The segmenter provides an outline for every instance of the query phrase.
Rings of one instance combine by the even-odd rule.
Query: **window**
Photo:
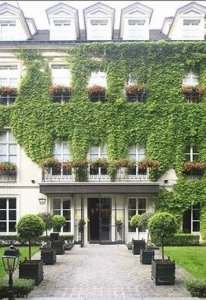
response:
[[[130,226],[130,222],[131,218],[133,215],[146,213],[146,198],[129,198],[128,201],[128,231],[131,232],[135,232],[136,230],[136,229]],[[139,230],[139,231],[143,231],[140,227]]]
[[[141,146],[137,147],[134,145],[133,145],[129,147],[128,154],[127,156],[129,160],[136,161],[137,163],[145,158],[145,150],[144,146]],[[146,175],[146,171],[137,169],[139,168],[137,167],[139,166],[135,166],[128,169],[128,175]]]
[[[68,38],[71,32],[71,20],[54,20],[53,23],[53,28],[52,32],[54,39],[68,40]]]
[[[199,33],[200,29],[199,30],[200,20],[194,19],[186,19],[184,20],[183,21],[183,39],[190,40],[194,39],[198,39],[200,35]]]
[[[54,198],[53,201],[53,215],[62,215],[66,220],[66,224],[61,230],[61,232],[71,232],[71,200],[67,198]]]
[[[0,133],[0,162],[10,162],[16,164],[17,160],[17,145],[14,137],[11,131],[9,130],[5,131]]]
[[[183,232],[188,233],[199,232],[200,230],[200,203],[198,203],[196,204],[191,206],[191,208],[184,211],[183,216]]]
[[[17,65],[0,65],[0,86],[4,86],[17,87],[19,79],[18,73],[18,69]]]
[[[66,167],[66,164],[64,167],[64,162],[66,162],[69,160],[70,160],[71,155],[68,147],[68,143],[66,142],[55,142],[53,148],[53,154],[56,159],[62,163],[61,168],[61,170],[57,169],[58,170],[53,169],[52,172],[53,175],[61,175],[59,174],[66,175],[71,175],[72,170],[71,169],[71,168]]]
[[[0,232],[16,232],[16,198],[0,198]]]
[[[127,27],[128,25],[128,30],[127,39],[136,40],[145,40],[147,35],[146,32],[147,27],[146,26],[146,20],[138,19],[129,19],[128,22]]]
[[[194,146],[190,146],[190,145],[186,147],[185,157],[186,161],[191,161],[191,162],[195,161],[199,161],[198,160],[199,153],[197,147],[193,145]]]
[[[15,38],[16,36],[16,21],[11,21],[1,20],[0,23],[0,39],[3,40],[11,40]]]
[[[199,84],[199,79],[198,75],[193,73],[194,72],[190,72],[184,76],[183,81],[183,87],[184,85],[189,86],[195,86]]]
[[[90,20],[91,32],[90,39],[95,40],[101,40],[108,39],[108,32],[110,31],[108,25],[108,20],[104,19],[92,19],[94,20]]]
[[[89,85],[90,87],[96,85],[101,86],[106,88],[107,86],[107,76],[105,72],[97,71],[99,72],[91,72],[91,76],[89,81]]]
[[[107,157],[107,146],[101,146],[103,147],[95,146],[91,146],[89,152],[89,160],[92,162],[96,161],[101,158],[102,159],[106,159]],[[107,175],[107,170],[106,166],[103,166],[101,167],[97,165],[92,165],[91,163],[90,170],[90,175]]]
[[[52,83],[55,85],[61,85],[70,86],[71,82],[71,76],[69,66],[64,64],[53,64],[51,65],[52,75]]]

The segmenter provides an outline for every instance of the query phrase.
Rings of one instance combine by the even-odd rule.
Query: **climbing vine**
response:
[[[48,87],[51,83],[51,73],[49,67],[49,59],[42,56],[40,51],[32,50],[22,50],[16,54],[25,64],[25,74],[21,81],[16,101],[14,105],[8,108],[0,107],[0,127],[10,126],[18,142],[33,161],[38,163],[42,159],[52,156],[52,146],[55,140],[67,140],[70,147],[73,159],[85,159],[90,146],[94,145],[107,144],[109,160],[125,158],[130,145],[134,144],[145,145],[147,157],[160,161],[160,167],[156,175],[157,179],[169,169],[174,169],[178,177],[178,181],[172,193],[162,189],[158,199],[158,209],[162,210],[166,209],[172,211],[178,215],[193,204],[199,202],[204,206],[206,199],[206,174],[200,180],[186,181],[182,171],[186,145],[194,144],[198,146],[199,159],[206,163],[206,141],[205,137],[206,127],[206,92],[202,98],[201,103],[186,103],[181,89],[184,73],[191,70],[198,72],[201,86],[206,87],[206,44],[202,42],[179,42],[161,41],[159,42],[128,42],[114,43],[110,42],[85,44],[78,45],[64,50],[69,57],[68,62],[72,75],[72,100],[65,104],[52,103],[51,97],[48,93]],[[106,103],[93,103],[89,101],[87,90],[87,83],[91,72],[100,70],[107,73]],[[139,82],[144,82],[146,94],[146,103],[128,103],[126,97],[124,89],[129,74]],[[111,174],[116,171],[110,170]]]

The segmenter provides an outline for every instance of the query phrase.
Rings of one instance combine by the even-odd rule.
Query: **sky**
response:
[[[26,1],[0,1],[0,5],[5,2],[12,4],[10,5],[19,6],[23,10],[25,17],[34,18],[38,30],[39,29],[49,29],[49,25],[46,13],[46,9],[52,6],[61,2],[69,5],[79,10],[80,25],[80,29],[84,28],[82,10],[85,8],[98,2],[101,2],[115,9],[115,23],[114,27],[115,29],[119,28],[120,17],[120,13],[121,9],[136,2],[136,1],[77,1],[73,0],[69,1]],[[174,16],[177,9],[193,1],[138,1],[141,3],[153,9],[153,13],[150,26],[151,29],[161,29],[163,22],[164,18],[167,17]],[[200,4],[206,7],[206,1],[194,1]]]

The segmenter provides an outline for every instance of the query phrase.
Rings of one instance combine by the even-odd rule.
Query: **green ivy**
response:
[[[52,146],[55,140],[68,141],[73,159],[85,159],[91,145],[107,144],[109,160],[120,159],[126,157],[129,146],[133,144],[145,145],[147,156],[160,162],[160,169],[152,175],[157,179],[169,169],[174,168],[179,180],[171,193],[161,189],[157,204],[158,210],[169,210],[180,216],[182,212],[193,204],[199,201],[204,208],[206,196],[206,174],[200,180],[192,181],[187,181],[182,174],[182,167],[186,145],[193,143],[198,145],[201,160],[206,162],[206,92],[200,104],[187,104],[181,91],[182,81],[185,72],[192,70],[199,73],[200,84],[206,87],[206,44],[200,41],[190,42],[161,41],[157,42],[112,42],[81,44],[65,49],[68,63],[72,73],[72,100],[66,104],[53,103],[48,91],[48,87],[51,83],[51,73],[49,69],[49,58],[43,57],[40,51],[25,49],[20,51],[16,54],[24,63],[26,70],[18,91],[18,96],[14,105],[10,107],[0,107],[0,131],[5,126],[10,126],[18,142],[33,161],[38,163],[42,159],[52,156]],[[107,73],[108,83],[105,103],[93,103],[89,101],[87,90],[87,84],[90,74],[94,70],[101,70]],[[140,82],[144,82],[146,94],[146,103],[127,103],[124,87],[129,74]],[[109,171],[111,178],[115,178],[116,170],[112,167]]]

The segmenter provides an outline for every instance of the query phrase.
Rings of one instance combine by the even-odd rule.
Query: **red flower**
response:
[[[143,91],[144,89],[144,83],[138,83],[140,84],[128,85],[125,87],[126,94],[137,94]]]
[[[100,86],[96,85],[93,86],[89,88],[88,89],[88,93],[89,95],[96,94],[101,94],[105,93],[105,87]]]

